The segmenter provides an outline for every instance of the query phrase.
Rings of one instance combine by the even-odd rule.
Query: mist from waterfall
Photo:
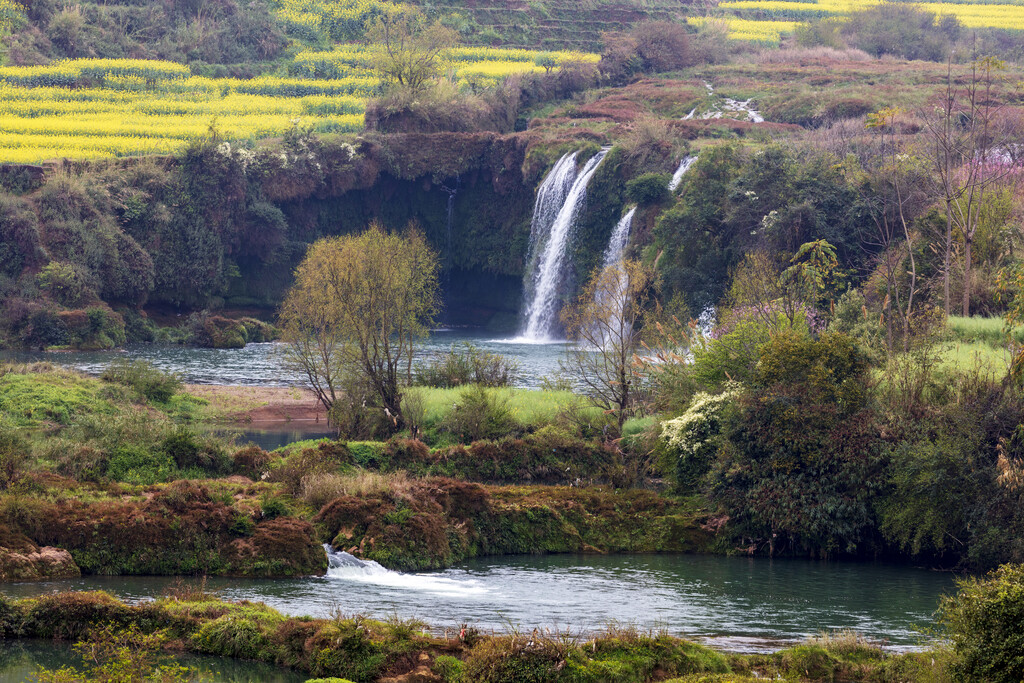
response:
[[[573,227],[584,205],[587,186],[609,149],[603,149],[586,163],[580,173],[576,173],[577,152],[562,157],[545,179],[538,191],[531,228],[531,238],[529,262],[524,290],[525,304],[524,324],[519,338],[538,343],[554,341],[558,331],[559,299],[560,290],[566,274],[566,255]]]

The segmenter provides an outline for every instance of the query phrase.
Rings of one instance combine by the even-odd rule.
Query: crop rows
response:
[[[768,46],[777,46],[781,39],[781,35],[791,33],[798,22],[790,21],[752,20],[729,17],[710,18],[696,17],[687,20],[691,23],[699,26],[712,21],[722,22],[727,26],[729,39],[759,43]]]
[[[807,1],[767,0],[727,0],[719,3],[719,8],[736,12],[742,16],[768,20],[767,23],[782,23],[796,21],[805,21],[816,18],[843,15],[878,4],[882,0],[829,0]],[[972,2],[958,0],[953,2],[919,2],[916,6],[938,15],[949,15],[957,17],[962,24],[971,28],[996,28],[1014,30],[1024,30],[1024,5],[984,0]],[[780,27],[781,32],[788,30]]]
[[[148,60],[70,60],[47,66],[0,67],[0,163],[34,163],[56,158],[80,159],[172,153],[209,136],[212,127],[226,140],[252,140],[279,136],[298,122],[322,133],[359,131],[363,128],[366,100],[380,88],[368,67],[372,62],[366,48],[342,46],[329,52],[303,53],[294,58],[292,77],[264,76],[251,79],[220,79],[192,76],[187,67],[171,62]],[[596,61],[596,55],[465,48],[453,50],[446,58],[447,71],[459,81],[476,85],[496,82],[511,74],[549,69],[572,60]]]

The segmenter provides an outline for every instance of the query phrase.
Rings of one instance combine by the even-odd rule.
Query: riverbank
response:
[[[394,618],[384,622],[351,615],[320,619],[288,617],[259,603],[224,601],[202,591],[192,590],[131,606],[104,593],[63,593],[22,600],[0,598],[0,634],[5,638],[41,638],[73,642],[104,626],[162,633],[170,650],[253,660],[292,668],[314,677],[342,677],[358,683],[481,683],[522,682],[675,681],[679,683],[745,683],[765,678],[807,681],[946,681],[949,653],[942,649],[893,655],[852,634],[820,637],[769,655],[732,655],[664,633],[611,625],[598,636],[583,636],[569,632],[519,629],[503,633],[481,633],[470,625],[431,629],[425,623]]]
[[[219,424],[268,429],[306,425],[316,428],[327,428],[327,419],[324,409],[313,392],[303,387],[290,387],[186,384],[183,389],[189,394],[205,401],[208,405],[211,420]]]

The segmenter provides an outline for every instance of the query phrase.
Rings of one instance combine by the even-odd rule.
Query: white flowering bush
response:
[[[685,414],[662,423],[661,438],[665,456],[663,464],[669,471],[673,471],[679,488],[694,488],[707,471],[717,449],[724,411],[734,400],[740,392],[740,386],[736,383],[731,383],[722,393],[715,395],[704,392],[695,393]]]

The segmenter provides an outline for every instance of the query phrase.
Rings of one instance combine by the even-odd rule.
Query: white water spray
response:
[[[348,553],[335,551],[329,544],[323,544],[329,563],[327,578],[365,584],[451,596],[463,596],[486,594],[487,589],[474,580],[461,580],[428,574],[401,573],[389,570],[378,563],[370,560],[361,560]]]
[[[682,161],[670,180],[668,187],[670,192],[675,192],[680,185],[684,176],[696,161],[698,157],[694,156],[687,156]]]
[[[584,204],[587,186],[609,149],[603,149],[589,160],[573,181],[553,219],[547,224],[547,218],[561,187],[565,186],[568,170],[560,167],[565,163],[575,169],[576,153],[563,157],[551,171],[539,190],[531,230],[531,262],[537,260],[527,280],[526,295],[529,301],[525,309],[525,325],[520,336],[524,341],[539,342],[552,341],[558,329],[558,294],[565,275],[565,257],[573,226]]]

